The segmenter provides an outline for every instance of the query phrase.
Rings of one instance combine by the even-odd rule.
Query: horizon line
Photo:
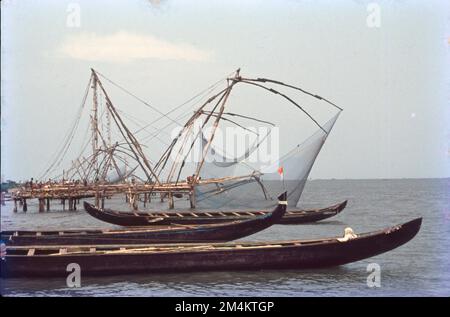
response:
[[[307,181],[331,180],[417,180],[436,179],[450,179],[450,176],[446,176],[442,177],[405,177],[385,178],[308,178]]]

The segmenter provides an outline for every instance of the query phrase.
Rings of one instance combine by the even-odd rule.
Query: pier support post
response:
[[[101,202],[101,209],[104,209],[105,205],[105,199],[106,198],[102,197]]]
[[[168,197],[169,205],[169,209],[174,209],[174,200],[172,192],[169,192]]]
[[[48,197],[46,200],[46,211],[50,211],[50,200]]]
[[[27,212],[27,203],[26,199],[23,199],[23,212]]]
[[[143,203],[144,207],[144,209],[147,205],[147,195],[148,197],[147,193],[144,193],[144,205]]]
[[[72,211],[72,208],[73,202],[72,198],[69,198],[68,201],[68,210],[71,211]]]
[[[131,197],[133,211],[134,209],[135,211],[138,210],[138,204],[139,196],[135,194],[132,194],[132,199]]]
[[[189,193],[190,207],[192,209],[194,209],[196,206],[195,193],[192,189]]]
[[[44,212],[45,206],[45,202],[43,198],[40,198],[38,199],[39,203],[39,212]]]
[[[65,199],[62,199],[61,201],[63,209],[64,212],[65,210]]]
[[[13,212],[17,212],[17,199],[14,199],[14,205]]]

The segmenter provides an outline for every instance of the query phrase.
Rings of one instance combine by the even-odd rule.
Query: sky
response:
[[[129,89],[163,113],[240,67],[241,73],[253,77],[267,77],[300,86],[332,100],[344,109],[317,160],[310,176],[315,179],[420,178],[450,177],[450,5],[448,1],[367,1],[359,0],[323,1],[255,1],[199,1],[93,0],[85,1],[7,0],[1,2],[1,169],[2,179],[24,180],[39,174],[54,154],[77,113],[92,67]],[[246,113],[279,116],[285,125],[293,128],[282,147],[301,138],[303,125],[298,112],[261,99],[251,101],[250,95],[242,96],[242,108]],[[157,113],[129,106],[125,110],[146,122],[157,118]],[[322,121],[333,114],[332,110],[323,105],[312,110]]]

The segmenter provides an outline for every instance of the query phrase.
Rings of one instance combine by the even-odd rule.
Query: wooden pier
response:
[[[14,211],[18,212],[18,204],[22,205],[22,211],[27,212],[27,200],[38,199],[39,212],[49,211],[51,208],[51,201],[56,200],[60,201],[65,211],[66,201],[68,204],[68,210],[77,210],[77,206],[81,199],[90,198],[95,198],[95,203],[96,207],[104,208],[105,199],[120,194],[125,195],[126,202],[130,204],[134,210],[138,210],[138,203],[143,198],[144,207],[151,202],[152,197],[158,197],[162,203],[167,199],[169,209],[175,209],[175,202],[174,198],[180,198],[184,196],[189,198],[191,209],[196,207],[195,187],[214,183],[219,184],[226,182],[249,177],[250,175],[243,176],[215,178],[187,182],[152,184],[136,182],[130,182],[113,184],[109,183],[54,183],[45,185],[33,185],[16,189],[12,194],[12,199],[14,202]]]
[[[95,206],[104,208],[105,199],[114,195],[123,194],[126,200],[134,209],[138,210],[138,203],[142,198],[145,206],[151,202],[152,197],[159,195],[162,202],[167,198],[169,208],[174,208],[174,197],[180,197],[185,196],[194,197],[193,185],[185,183],[159,185],[138,183],[132,184],[122,183],[120,184],[53,184],[30,188],[24,187],[17,190],[13,193],[12,199],[14,202],[14,212],[17,212],[20,206],[25,213],[28,209],[28,200],[37,199],[39,212],[49,211],[51,208],[51,201],[56,200],[60,202],[64,210],[66,210],[66,203],[69,211],[77,209],[81,199],[90,198],[95,198]],[[195,207],[195,199],[191,197],[191,207]]]

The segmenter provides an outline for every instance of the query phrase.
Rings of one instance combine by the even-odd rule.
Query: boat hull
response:
[[[202,212],[180,213],[169,212],[161,213],[151,213],[151,214],[139,212],[134,213],[130,212],[121,212],[110,210],[94,209],[92,205],[85,203],[85,211],[98,220],[117,225],[130,227],[133,226],[168,225],[175,224],[209,224],[248,220],[252,219],[260,215],[270,213],[266,211],[262,212],[254,211],[232,211],[220,212],[214,211]],[[315,222],[332,217],[340,213],[346,207],[347,201],[326,208],[315,210],[295,210],[286,212],[284,216],[276,223],[285,225],[292,224],[301,224]],[[155,218],[161,218],[161,220],[155,222]]]
[[[6,255],[5,259],[1,261],[1,277],[34,277],[65,276],[69,274],[66,270],[69,264],[74,263],[79,264],[81,271],[81,276],[96,276],[126,274],[160,273],[165,272],[175,273],[201,271],[228,271],[278,269],[295,269],[318,268],[342,265],[361,260],[395,249],[412,239],[420,229],[422,219],[418,218],[407,223],[376,232],[361,235],[345,242],[340,242],[335,238],[306,241],[291,241],[268,243],[230,243],[218,245],[207,245],[188,248],[183,251],[164,250],[163,244],[160,251],[140,252],[136,250],[120,251],[111,253],[89,252],[82,252],[74,254],[31,255]],[[7,249],[7,253],[14,252],[13,248]]]
[[[161,243],[188,243],[229,241],[248,236],[263,230],[278,222],[281,217],[285,214],[286,208],[285,200],[286,194],[279,195],[280,202],[272,212],[252,219],[221,224],[205,225],[157,227],[153,228],[148,227],[131,229],[113,230],[57,231],[12,231],[2,232],[1,237],[4,242],[8,245],[77,245],[100,244],[104,245],[113,244],[138,244]]]

